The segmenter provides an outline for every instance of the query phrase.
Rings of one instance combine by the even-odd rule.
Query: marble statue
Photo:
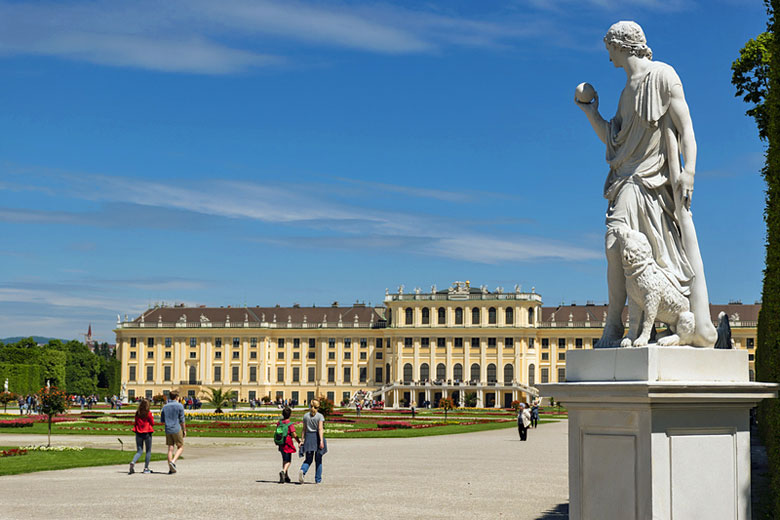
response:
[[[5,378],[4,387],[4,392],[8,392],[9,390],[9,385],[8,378]]]
[[[598,93],[582,85],[575,91],[575,104],[583,110],[598,137],[606,146],[606,158],[610,168],[604,187],[604,196],[608,201],[605,242],[609,299],[606,323],[597,347],[638,346],[652,332],[639,329],[637,338],[623,337],[622,313],[627,299],[627,277],[618,233],[634,231],[644,234],[650,246],[654,264],[678,293],[687,299],[694,319],[693,331],[684,342],[693,346],[713,347],[718,334],[710,320],[709,304],[704,271],[690,209],[692,198],[697,151],[694,132],[681,81],[672,66],[652,60],[653,55],[641,27],[634,22],[621,21],[610,27],[604,39],[610,60],[616,68],[623,68],[628,78],[620,98],[616,114],[609,122],[600,115]],[[647,309],[640,307],[635,314],[647,313]],[[674,337],[665,343],[675,344]],[[648,327],[647,320],[643,320],[643,327]]]

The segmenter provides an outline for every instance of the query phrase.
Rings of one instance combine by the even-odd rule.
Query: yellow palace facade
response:
[[[601,335],[606,306],[589,304],[545,307],[539,293],[473,287],[467,282],[456,282],[446,289],[386,292],[383,307],[352,306],[308,307],[215,307],[156,306],[132,320],[119,320],[115,330],[122,367],[123,392],[129,397],[150,397],[176,388],[184,395],[203,396],[209,386],[235,391],[240,400],[288,399],[303,403],[322,395],[336,402],[349,402],[358,390],[393,407],[429,402],[435,407],[441,397],[451,397],[462,406],[470,396],[481,407],[508,407],[513,400],[528,400],[536,394],[535,383],[565,381],[566,353],[573,349],[591,348]],[[730,316],[734,347],[749,349],[752,367],[759,304],[745,305],[736,303],[710,306],[714,321],[721,311]]]

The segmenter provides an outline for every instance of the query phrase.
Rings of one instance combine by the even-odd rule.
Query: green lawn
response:
[[[65,469],[79,467],[84,467],[123,464],[129,465],[134,452],[128,451],[122,452],[117,450],[86,448],[80,451],[46,452],[30,451],[24,456],[0,457],[0,476],[34,472]],[[152,461],[166,460],[165,454],[152,453]],[[9,450],[9,447],[2,447],[1,449]]]

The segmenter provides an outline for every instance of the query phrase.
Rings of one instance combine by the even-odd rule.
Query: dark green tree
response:
[[[767,228],[766,239],[766,257],[762,293],[762,307],[759,315],[756,357],[756,376],[759,381],[780,382],[780,54],[778,45],[776,12],[780,6],[780,0],[765,0],[768,15],[767,32],[748,42],[740,53],[740,57],[733,65],[734,74],[733,81],[737,89],[737,95],[742,95],[745,101],[754,105],[747,113],[756,119],[761,138],[767,141],[766,160],[762,173],[766,183],[766,205],[764,215]],[[775,399],[763,401],[760,405],[759,416],[760,431],[769,456],[772,504],[773,511],[768,514],[774,518],[780,518],[780,403]]]
[[[98,357],[92,353],[86,345],[75,340],[67,342],[66,386],[67,392],[72,394],[87,395],[97,393],[98,373],[100,367]]]

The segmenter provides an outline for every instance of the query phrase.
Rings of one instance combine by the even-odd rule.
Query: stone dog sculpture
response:
[[[667,324],[669,334],[658,339],[658,344],[664,346],[690,344],[695,330],[695,320],[688,299],[680,293],[669,278],[659,267],[653,257],[651,246],[645,235],[637,230],[619,229],[615,231],[622,255],[622,263],[626,278],[626,287],[629,303],[629,334],[620,342],[623,347],[646,346],[649,342],[654,324],[657,319]]]
[[[617,237],[622,230],[633,230],[643,235],[654,262],[654,269],[663,274],[678,294],[674,301],[687,300],[686,312],[691,311],[695,317],[695,331],[678,339],[686,344],[699,347],[712,347],[718,336],[709,316],[709,302],[703,265],[690,209],[692,199],[697,150],[692,122],[680,79],[671,66],[654,60],[641,27],[634,22],[622,21],[610,27],[604,39],[610,59],[615,67],[624,69],[627,81],[620,98],[616,115],[608,121],[599,114],[599,94],[589,85],[580,85],[575,92],[575,103],[584,112],[600,140],[606,145],[606,158],[610,168],[604,187],[604,196],[609,202],[606,217],[607,232],[605,238],[609,300],[603,335],[596,347],[647,344],[651,326],[644,327],[638,338],[625,337],[622,316],[628,294],[621,247]],[[659,297],[671,302],[670,293]],[[671,324],[680,320],[669,318]]]

